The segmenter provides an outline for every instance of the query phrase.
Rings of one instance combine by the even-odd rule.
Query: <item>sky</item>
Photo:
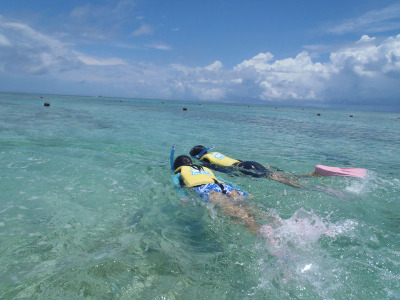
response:
[[[98,0],[94,1],[76,0],[1,0],[0,5],[0,92],[12,92],[117,97],[253,103],[278,103],[290,105],[320,105],[368,107],[373,110],[400,111],[400,2],[391,0],[274,0],[201,0]]]

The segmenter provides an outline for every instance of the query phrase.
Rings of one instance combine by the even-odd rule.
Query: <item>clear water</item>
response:
[[[400,120],[398,114],[351,111],[343,111],[204,103],[153,100],[63,96],[48,96],[2,93],[0,101],[0,299],[385,299],[400,298],[400,179]],[[265,213],[256,219],[266,230],[262,235],[251,234],[214,208],[204,206],[195,198],[184,204],[171,184],[169,154],[173,143],[177,144],[176,155],[187,154],[195,144],[216,145],[216,150],[232,157],[276,166],[288,173],[299,174],[312,172],[316,164],[368,168],[368,176],[363,179],[332,177],[302,179],[303,184],[335,189],[345,194],[351,201],[319,191],[295,189],[271,180],[217,174],[241,187],[255,197],[245,201]],[[50,108],[42,106],[45,101],[51,102]]]

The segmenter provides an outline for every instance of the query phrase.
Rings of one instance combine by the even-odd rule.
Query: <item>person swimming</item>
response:
[[[218,179],[214,174],[209,168],[194,164],[192,160],[189,156],[185,155],[181,155],[176,158],[173,165],[175,175],[173,177],[174,183],[177,184],[178,182],[181,187],[185,186],[191,188],[203,198],[207,203],[209,200],[211,190],[212,191],[224,194],[228,196],[234,191],[236,192],[233,194],[238,194],[244,197],[247,197],[247,193],[242,190],[231,185],[226,184],[223,179]]]
[[[234,167],[243,172],[244,174],[253,176],[254,177],[264,177],[273,172],[259,163],[254,161],[243,161],[236,159],[231,158],[222,154],[218,152],[212,152],[208,153],[213,147],[207,148],[201,145],[197,145],[190,150],[190,156],[195,158],[212,167],[218,166],[220,171],[224,168]]]
[[[221,178],[217,178],[209,168],[199,165],[194,164],[191,158],[186,155],[181,155],[176,158],[172,165],[174,173],[172,181],[177,188],[179,188],[179,192],[184,199],[187,198],[186,193],[181,189],[185,187],[189,188],[199,195],[206,202],[210,202],[220,207],[224,214],[234,217],[241,223],[244,222],[246,229],[253,233],[258,233],[260,226],[254,219],[254,213],[242,199],[249,196],[246,192]]]
[[[207,152],[214,147],[209,147],[207,148],[202,145],[197,145],[190,150],[190,156],[191,156],[201,161],[203,166],[226,173],[236,170],[246,175],[259,178],[266,177],[293,187],[300,188],[304,188],[304,186],[292,179],[298,176],[290,176],[275,171],[282,171],[273,167],[266,167],[255,161],[242,161],[228,157],[218,152]]]

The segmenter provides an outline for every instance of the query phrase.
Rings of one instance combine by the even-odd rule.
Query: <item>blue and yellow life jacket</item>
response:
[[[215,176],[211,170],[205,167],[202,167],[199,171],[198,169],[191,166],[181,166],[175,170],[175,173],[179,173],[179,171],[184,182],[187,187],[193,187],[210,183],[219,183],[221,182],[217,180]]]
[[[226,156],[218,152],[212,152],[210,153],[205,154],[199,159],[202,160],[207,159],[210,163],[216,165],[220,166],[227,167],[231,166],[242,161],[234,159],[233,159]]]

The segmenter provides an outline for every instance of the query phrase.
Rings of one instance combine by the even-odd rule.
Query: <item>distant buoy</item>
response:
[[[46,102],[45,101],[44,106],[50,106],[50,103]]]
[[[161,103],[164,104],[164,102]]]
[[[184,106],[183,111],[187,111],[187,108],[185,107]]]
[[[43,97],[44,96],[39,97],[42,99]]]
[[[317,116],[320,116],[322,114],[318,113]]]
[[[350,115],[350,117],[353,117],[353,115]]]

